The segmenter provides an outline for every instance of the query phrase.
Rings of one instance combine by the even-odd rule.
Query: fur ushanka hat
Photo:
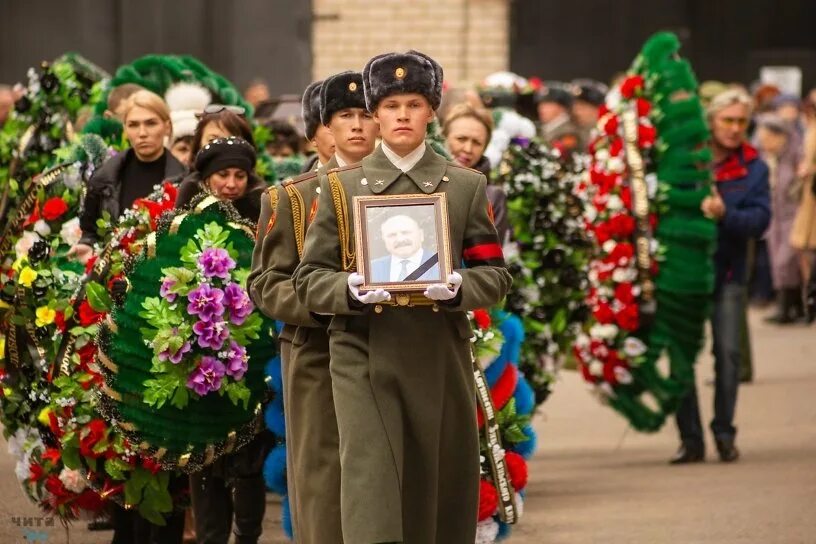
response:
[[[429,101],[431,106],[435,111],[439,106],[441,101],[443,78],[443,71],[441,66],[430,57],[417,51],[412,50],[405,53],[389,53],[378,55],[369,60],[363,70],[363,83],[368,110],[373,112],[383,99],[394,94],[416,93],[425,96]]]
[[[323,84],[322,80],[311,83],[305,90],[302,97],[302,116],[305,128],[305,135],[308,140],[312,140],[320,123],[320,91]]]
[[[323,124],[329,125],[332,115],[338,111],[348,108],[358,108],[367,109],[365,99],[362,76],[361,72],[346,71],[327,78],[323,83],[320,90],[320,117]]]

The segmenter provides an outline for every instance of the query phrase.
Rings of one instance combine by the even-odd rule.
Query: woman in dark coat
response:
[[[265,486],[262,469],[267,450],[267,435],[259,434],[253,441],[237,452],[224,456],[214,464],[190,476],[191,496],[198,544],[227,544],[234,524],[235,544],[256,544],[261,534],[265,507]],[[244,219],[257,223],[259,217],[261,197],[267,184],[253,174],[256,158],[255,146],[243,139],[231,136],[224,138],[217,138],[205,143],[195,158],[195,175],[182,181],[176,203],[179,208],[190,205],[200,194],[209,194],[221,200],[229,200]]]
[[[153,187],[165,180],[183,175],[187,169],[164,147],[165,139],[171,135],[172,129],[169,110],[166,103],[157,95],[145,89],[132,94],[125,105],[123,118],[125,135],[131,147],[105,162],[94,174],[89,181],[80,219],[82,238],[70,251],[70,255],[83,262],[87,261],[93,253],[93,245],[99,241],[96,222],[107,212],[114,223],[123,211],[130,208],[135,200],[148,196],[153,191]]]

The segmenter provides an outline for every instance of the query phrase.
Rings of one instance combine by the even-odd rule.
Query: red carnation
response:
[[[620,197],[624,205],[627,209],[632,209],[632,195],[631,190],[629,186],[622,186],[620,192],[619,197]]]
[[[629,368],[625,361],[620,358],[616,352],[612,352],[612,354],[607,362],[603,366],[603,374],[604,380],[614,386],[620,383],[616,370],[620,369],[623,370],[628,371]]]
[[[656,138],[656,130],[654,127],[646,125],[639,125],[638,130],[638,143],[641,148],[648,148],[653,146]]]
[[[97,312],[92,308],[87,300],[83,300],[79,308],[78,313],[80,324],[84,327],[88,327],[101,321],[105,317],[104,313]]]
[[[489,314],[486,310],[482,309],[478,309],[474,311],[474,319],[479,329],[486,329],[490,327],[491,323],[491,318]]]
[[[616,156],[620,155],[623,149],[623,140],[620,138],[611,138],[609,149],[610,156]]]
[[[97,458],[102,457],[102,453],[97,453],[93,451],[94,446],[104,439],[107,431],[107,427],[104,421],[98,418],[90,421],[82,431],[80,441],[80,454],[86,457]]]
[[[61,455],[59,450],[55,448],[47,448],[41,456],[42,459],[50,461],[56,465],[60,460]]]
[[[624,306],[624,308],[615,314],[615,319],[619,327],[628,331],[635,332],[639,326],[639,310],[637,304],[629,304]]]
[[[617,116],[611,114],[604,124],[603,129],[605,133],[609,135],[613,135],[617,134],[618,126],[619,124]]]
[[[514,452],[506,452],[505,459],[510,475],[510,479],[514,490],[519,491],[525,488],[528,480],[528,472],[526,462],[522,456]]]
[[[635,222],[634,218],[626,214],[620,213],[610,218],[609,222],[609,228],[613,237],[620,239],[627,239],[633,234],[635,227]]]
[[[634,298],[632,284],[630,283],[621,283],[616,286],[615,291],[615,298],[624,304],[628,305],[634,303]]]
[[[39,481],[42,477],[44,473],[42,467],[38,464],[34,462],[31,462],[29,468],[30,473],[29,478],[34,481]]]
[[[96,512],[101,510],[105,504],[104,500],[99,495],[97,492],[91,489],[86,489],[75,499],[74,503],[82,510],[93,512]]]
[[[611,308],[608,303],[602,302],[597,306],[593,312],[595,318],[599,323],[604,324],[609,324],[613,322],[615,318],[614,314]]]
[[[583,377],[586,382],[593,383],[597,383],[597,378],[591,374],[589,370],[589,366],[584,362],[580,362],[579,367]]]
[[[605,261],[616,265],[625,264],[626,260],[633,258],[634,254],[634,247],[631,243],[625,242],[618,242]]]
[[[65,332],[66,329],[65,316],[63,311],[57,311],[55,317],[55,322],[57,329],[61,332]]]
[[[43,218],[49,221],[54,221],[60,217],[68,211],[68,206],[64,200],[60,197],[53,197],[45,202],[42,209],[42,214]]]
[[[147,457],[142,459],[142,464],[144,468],[150,471],[154,475],[158,473],[161,469],[161,465],[152,458]]]
[[[612,237],[612,232],[610,226],[608,222],[601,222],[595,226],[595,235],[598,243],[602,245],[604,243]]]
[[[620,91],[622,96],[627,99],[630,99],[643,90],[644,86],[644,78],[639,75],[634,75],[625,79],[621,86]]]
[[[638,98],[636,101],[637,112],[640,117],[645,117],[650,113],[651,109],[651,103],[643,98]]]
[[[497,491],[493,485],[485,480],[481,480],[480,483],[479,496],[478,521],[482,521],[491,517],[497,511],[498,505],[498,495]]]
[[[606,104],[602,104],[598,109],[598,118],[600,118],[610,112],[609,108]]]

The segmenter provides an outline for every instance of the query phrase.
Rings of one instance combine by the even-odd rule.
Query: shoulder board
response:
[[[312,171],[302,174],[284,181],[283,185],[290,185],[300,183],[312,179],[316,178],[319,174],[315,171]]]
[[[471,168],[463,166],[457,163],[450,161],[449,160],[448,165],[449,167],[453,167],[464,170],[480,175],[485,175],[481,171]]]
[[[358,163],[350,164],[343,167],[339,167],[331,169],[327,173],[343,172],[359,168],[361,168],[363,163],[359,162]]]

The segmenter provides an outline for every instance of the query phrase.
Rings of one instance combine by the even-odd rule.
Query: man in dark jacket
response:
[[[716,193],[706,198],[701,205],[704,214],[718,222],[719,238],[715,261],[716,277],[712,321],[713,347],[715,362],[715,385],[714,418],[711,424],[721,462],[732,462],[738,459],[739,453],[735,445],[736,429],[733,424],[736,402],[741,356],[742,317],[745,311],[746,259],[748,240],[762,235],[770,222],[770,205],[768,169],[754,148],[746,143],[746,132],[751,115],[751,100],[746,93],[735,90],[728,90],[715,97],[709,106],[708,113],[712,134],[712,144],[715,163]],[[677,411],[677,422],[683,443],[671,462],[675,464],[699,462],[704,459],[703,429],[701,425],[696,390],[694,386]]]

